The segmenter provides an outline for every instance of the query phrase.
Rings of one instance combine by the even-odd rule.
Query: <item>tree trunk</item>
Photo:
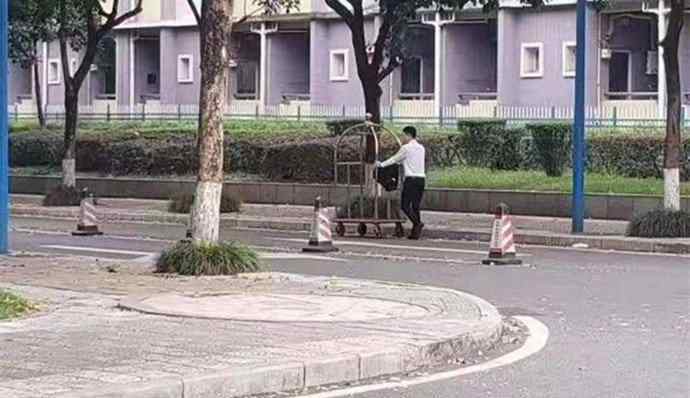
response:
[[[377,160],[377,153],[376,142],[372,136],[368,136],[366,142],[366,146],[364,159],[365,163],[364,169],[365,177],[365,187],[364,192],[370,197],[375,197],[381,194],[380,188],[374,178],[375,164]],[[381,115],[380,102],[383,91],[375,78],[369,79],[362,79],[362,83],[365,99],[365,111],[370,117],[370,121],[377,124],[381,124]]]
[[[62,163],[63,185],[70,187],[76,187],[76,144],[78,116],[78,92],[67,89],[65,91],[65,119],[64,142],[64,150]]]
[[[32,66],[34,78],[35,98],[36,104],[37,114],[39,125],[41,129],[45,129],[46,123],[43,106],[43,102],[40,77],[39,67],[37,62],[34,62]]]
[[[664,151],[664,205],[666,209],[675,211],[680,210],[680,167],[682,162],[681,133],[681,114],[682,110],[681,95],[680,68],[678,55],[680,35],[683,27],[684,9],[683,0],[672,0],[671,10],[667,33],[661,44],[664,48],[664,61],[666,73],[667,99],[668,97],[667,109],[666,132]]]
[[[210,244],[217,243],[219,239],[220,207],[224,177],[223,170],[223,119],[226,97],[226,75],[228,60],[228,55],[225,49],[231,30],[232,2],[225,0],[207,0],[202,3],[201,23],[201,79],[200,104],[200,120],[198,134],[197,150],[199,155],[197,187],[191,214],[191,229],[193,241],[197,244]]]

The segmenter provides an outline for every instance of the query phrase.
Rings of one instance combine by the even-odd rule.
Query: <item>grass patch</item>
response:
[[[240,273],[261,271],[262,266],[257,253],[248,247],[236,242],[225,242],[209,245],[199,245],[186,241],[182,241],[162,253],[156,265],[156,273],[175,273],[190,276],[199,276],[234,275]]]
[[[27,300],[14,294],[0,290],[0,320],[5,320],[18,317],[28,312],[35,310],[34,306],[30,304]]]
[[[441,188],[474,189],[513,190],[546,192],[557,192],[568,193],[572,192],[572,175],[568,173],[560,177],[548,177],[541,171],[492,171],[488,169],[459,167],[459,168],[438,169],[430,172],[428,177],[430,186]],[[663,180],[654,178],[628,178],[615,175],[594,173],[588,173],[586,179],[586,193],[610,194],[622,194],[663,195]],[[681,184],[681,195],[690,197],[690,183],[686,182]]]
[[[627,231],[627,236],[650,238],[686,238],[690,237],[690,213],[681,211],[656,210],[637,217],[629,223]]]

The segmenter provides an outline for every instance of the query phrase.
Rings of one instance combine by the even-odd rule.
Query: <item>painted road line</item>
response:
[[[545,346],[549,337],[549,331],[546,325],[534,318],[522,316],[513,317],[523,323],[529,329],[529,334],[523,346],[516,350],[500,357],[481,364],[421,377],[414,378],[397,382],[390,382],[361,386],[326,392],[300,396],[297,398],[326,398],[349,397],[378,391],[409,388],[418,385],[432,383],[455,378],[475,373],[487,371],[512,364],[525,359],[541,351]]]
[[[52,245],[43,245],[39,247],[59,250],[70,251],[83,252],[100,253],[109,254],[126,255],[142,257],[143,256],[151,256],[157,253],[149,252],[133,251],[102,248],[82,246],[74,246]]]
[[[488,250],[481,250],[459,249],[435,247],[423,246],[408,246],[396,245],[354,241],[340,240],[334,242],[334,244],[338,245],[381,248],[420,251],[447,253],[468,254],[487,255]],[[273,240],[289,242],[303,242],[303,239],[281,238],[269,238]],[[530,256],[529,254],[519,254],[518,257],[523,257]]]
[[[348,260],[344,259],[325,256],[309,255],[307,254],[291,253],[262,252],[264,253],[259,253],[259,256],[264,259],[279,260],[289,260],[293,259],[302,260],[314,260],[329,261],[344,262],[348,262]]]

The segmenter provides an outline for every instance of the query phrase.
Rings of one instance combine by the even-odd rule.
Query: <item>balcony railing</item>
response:
[[[399,95],[399,99],[402,100],[433,100],[434,98],[434,93],[400,93]]]
[[[463,104],[467,104],[470,100],[497,100],[498,96],[497,92],[459,92],[458,97],[459,103]]]
[[[656,100],[658,96],[658,92],[606,92],[605,95],[607,100]]]

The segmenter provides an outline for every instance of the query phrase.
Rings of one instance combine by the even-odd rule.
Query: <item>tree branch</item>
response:
[[[187,0],[187,2],[194,17],[196,21],[198,26],[201,27],[202,21],[200,12],[197,8],[195,2],[194,4],[194,0]]]
[[[387,77],[397,68],[400,66],[400,62],[398,62],[397,58],[395,59],[391,59],[383,70],[380,71],[377,78],[379,83],[381,82]]]
[[[337,13],[340,17],[344,19],[344,20],[348,26],[351,26],[352,22],[354,16],[350,10],[341,3],[340,0],[325,0],[326,4]]]
[[[106,21],[106,23],[101,30],[105,31],[105,34],[113,28],[121,24],[127,20],[141,13],[142,9],[142,4],[143,0],[137,0],[135,7],[127,12],[117,17],[112,18],[110,21],[112,21],[109,25]],[[113,16],[117,15],[117,11],[115,8],[114,11]],[[117,4],[118,0],[115,0],[115,4]],[[106,25],[108,26],[106,29]]]

